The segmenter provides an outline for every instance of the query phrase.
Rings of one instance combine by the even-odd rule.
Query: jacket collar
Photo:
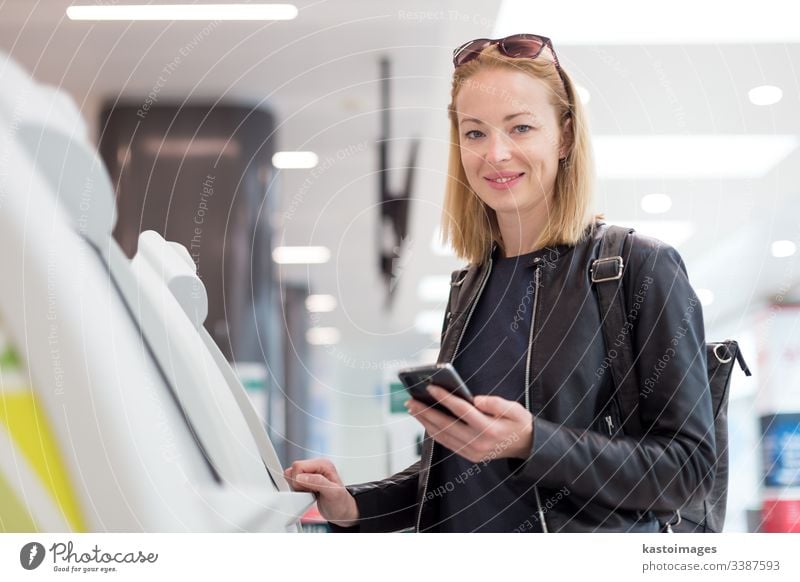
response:
[[[552,264],[579,245],[587,243],[592,238],[594,234],[605,222],[601,220],[596,220],[586,227],[582,241],[576,245],[564,244],[544,247],[528,255],[526,266],[533,267],[544,262]],[[493,241],[487,258],[496,258],[499,251],[499,246],[497,242]]]

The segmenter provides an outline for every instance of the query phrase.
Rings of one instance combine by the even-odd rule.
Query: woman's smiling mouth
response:
[[[507,189],[514,185],[525,173],[511,172],[503,172],[483,177],[491,188],[498,189]]]

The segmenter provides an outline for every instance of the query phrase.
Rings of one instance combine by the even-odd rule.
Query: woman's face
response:
[[[465,81],[455,100],[460,140],[461,159],[469,184],[482,201],[496,212],[500,221],[509,220],[524,222],[531,217],[546,217],[553,193],[559,160],[567,151],[562,145],[562,134],[556,110],[551,104],[548,87],[541,81],[521,72],[499,69],[482,70]]]

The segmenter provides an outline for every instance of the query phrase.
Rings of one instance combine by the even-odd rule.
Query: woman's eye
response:
[[[518,133],[526,133],[533,129],[533,127],[529,125],[518,125],[514,127],[514,130]]]
[[[478,130],[471,130],[465,133],[465,137],[468,139],[475,139],[481,135],[483,134]]]

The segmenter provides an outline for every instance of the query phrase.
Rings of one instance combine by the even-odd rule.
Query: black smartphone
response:
[[[447,390],[451,393],[473,404],[473,396],[456,370],[450,363],[442,363],[405,369],[398,372],[399,378],[413,398],[425,404],[448,414],[452,414],[448,409],[436,401],[426,390],[428,384],[435,384]]]

